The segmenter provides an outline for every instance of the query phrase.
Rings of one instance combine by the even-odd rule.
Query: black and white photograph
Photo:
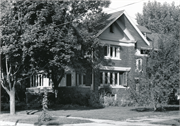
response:
[[[180,44],[180,0],[0,0],[0,126],[180,126]]]

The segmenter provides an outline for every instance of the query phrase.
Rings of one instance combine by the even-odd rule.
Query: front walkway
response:
[[[127,119],[123,121],[104,120],[100,119],[94,119],[78,117],[65,117],[68,118],[75,119],[88,120],[92,121],[92,123],[88,123],[74,124],[62,124],[59,126],[179,126],[180,122],[174,120],[176,119],[178,120],[180,116],[178,115],[174,115],[172,116],[162,116],[146,117],[140,117],[132,119]],[[34,124],[30,124],[18,123],[15,125],[16,122],[10,122],[0,121],[0,126],[34,126]],[[166,121],[171,120],[170,122],[166,123],[163,122],[168,122]],[[58,116],[64,118],[66,118],[63,116]]]

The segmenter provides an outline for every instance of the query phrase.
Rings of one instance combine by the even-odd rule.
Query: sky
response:
[[[107,13],[111,13],[122,10],[125,10],[129,16],[133,21],[133,22],[137,24],[135,18],[136,18],[136,14],[138,13],[142,13],[143,8],[143,4],[146,3],[148,3],[148,1],[154,2],[155,0],[110,0],[111,2],[110,6],[108,7],[110,8],[106,8],[103,10]],[[166,2],[168,3],[172,3],[174,1],[176,6],[179,5],[180,5],[180,0],[156,0],[158,2],[162,3],[162,4]]]

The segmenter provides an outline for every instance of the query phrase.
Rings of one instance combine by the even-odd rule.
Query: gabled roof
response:
[[[141,32],[146,33],[151,33],[151,31],[149,31],[146,27],[138,25],[136,25],[139,29]]]
[[[108,23],[109,24],[105,26],[107,27],[105,27],[97,33],[97,37],[100,35],[112,24],[122,15],[124,11],[120,11],[113,13],[109,14],[109,18],[107,19],[106,19]]]
[[[145,37],[141,32],[137,26],[136,26],[128,15],[125,10],[121,10],[123,11],[114,12],[116,13],[112,13],[108,14],[111,16],[106,20],[109,21],[108,25],[104,28],[98,32],[97,37],[103,33],[106,29],[118,19],[120,18],[118,17],[120,17],[124,14],[129,21],[132,25],[134,28],[145,42],[147,45],[151,45],[150,44]]]

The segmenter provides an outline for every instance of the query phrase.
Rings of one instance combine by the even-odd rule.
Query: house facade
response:
[[[113,88],[128,88],[128,79],[135,79],[139,72],[143,72],[143,57],[147,56],[146,52],[152,48],[152,43],[151,32],[146,28],[142,26],[138,26],[133,22],[125,11],[120,11],[118,12],[112,13],[108,19],[109,24],[98,32],[97,36],[100,40],[100,41],[104,46],[102,50],[100,51],[103,55],[104,59],[110,61],[109,63],[100,67],[100,73],[99,77],[100,82],[99,87],[108,84]],[[92,73],[92,71],[87,72],[87,74],[79,73],[72,71],[66,71],[65,75],[60,82],[59,87],[72,86],[76,86],[88,88],[93,89],[93,85],[95,77]],[[44,74],[40,74],[31,77],[30,82],[30,87],[37,87],[41,88],[46,87],[52,87],[52,82],[51,78]]]

